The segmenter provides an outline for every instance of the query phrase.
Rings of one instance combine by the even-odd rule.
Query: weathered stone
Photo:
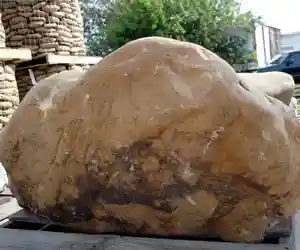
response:
[[[145,38],[129,43],[106,57],[97,65],[86,71],[66,71],[43,80],[28,93],[0,136],[0,158],[9,175],[12,190],[21,205],[38,215],[42,215],[52,220],[88,232],[113,232],[134,234],[177,235],[198,236],[204,234],[218,235],[225,240],[252,242],[261,240],[272,217],[293,215],[298,208],[300,185],[300,158],[299,154],[300,128],[288,106],[254,88],[247,86],[227,63],[208,50],[196,45],[164,38]]]
[[[81,51],[85,51],[85,47],[84,43],[77,43],[76,39],[80,39],[80,41],[84,41],[83,32],[83,21],[81,16],[81,12],[79,7],[78,0],[74,0],[75,4],[65,0],[59,1],[28,0],[24,1],[18,0],[17,2],[6,4],[4,2],[3,6],[8,6],[8,8],[3,9],[3,15],[2,19],[6,32],[6,44],[10,47],[24,47],[28,48],[32,45],[39,45],[38,49],[32,51],[33,57],[44,52],[45,46],[39,43],[39,38],[35,37],[30,39],[24,39],[23,35],[30,34],[34,34],[38,33],[44,37],[56,38],[53,43],[59,43],[58,36],[65,36],[72,41],[69,43],[59,44],[65,46],[69,46],[68,52],[75,47],[78,52],[72,52],[72,54],[81,55]],[[67,52],[56,49],[55,51],[51,50],[51,53],[61,54],[61,53],[65,54]],[[4,46],[3,42],[0,41],[0,46]],[[0,38],[3,36],[0,29]],[[28,3],[32,1],[32,5]]]
[[[291,110],[291,113],[292,111],[298,120],[298,112],[297,108],[298,102],[296,98],[294,96],[291,100],[290,104],[289,105],[289,106]]]
[[[294,94],[295,84],[292,76],[286,73],[280,72],[268,72],[266,73],[240,73],[238,74],[240,78],[245,84],[249,86],[254,87],[266,94],[276,98],[280,100],[287,105],[289,105]]]
[[[17,107],[19,102],[18,96],[18,92],[17,83],[15,78],[14,65],[2,63],[0,67],[0,131],[6,125],[14,111]]]

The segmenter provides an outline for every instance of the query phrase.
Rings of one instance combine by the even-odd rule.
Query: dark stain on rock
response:
[[[238,83],[241,87],[247,91],[251,91],[249,87],[244,81],[240,80],[239,79]]]
[[[69,200],[62,203],[57,203],[56,205],[42,210],[41,213],[48,217],[55,222],[66,223],[76,223],[80,222],[87,221],[93,218],[94,216],[92,212],[92,206],[98,197],[99,191],[98,187],[93,179],[87,180],[84,178],[79,178],[78,185],[82,186],[81,190],[83,190],[78,199]],[[88,187],[90,188],[83,188]]]
[[[11,148],[10,153],[11,156],[10,159],[11,162],[9,163],[10,167],[15,165],[18,161],[22,153],[21,152],[20,147],[20,143],[19,139],[18,139],[13,147]],[[11,172],[8,168],[7,172]]]
[[[114,228],[115,228],[118,233],[139,233],[140,230],[149,228],[147,226],[143,225],[140,228],[133,224],[119,218],[112,216],[108,216],[101,218],[101,221],[105,222]]]
[[[58,204],[39,211],[40,214],[44,215],[54,221],[65,224],[87,222],[95,217],[91,209],[97,201],[104,204],[123,205],[137,204],[146,206],[162,213],[170,214],[176,210],[176,207],[170,202],[176,198],[183,198],[196,192],[201,190],[205,190],[214,195],[222,205],[218,207],[213,216],[214,218],[218,218],[229,212],[232,207],[244,198],[243,192],[237,188],[244,186],[245,180],[242,178],[235,178],[226,175],[218,176],[211,173],[212,163],[199,160],[192,161],[190,168],[202,171],[198,181],[193,185],[184,181],[177,170],[183,163],[171,155],[159,155],[152,147],[152,142],[148,141],[142,142],[140,141],[135,143],[130,148],[124,148],[114,151],[115,161],[110,164],[91,166],[92,161],[86,163],[86,174],[77,178],[77,184],[81,193],[77,199],[66,201],[62,204]],[[150,156],[158,160],[159,168],[154,171],[164,174],[164,171],[171,171],[172,175],[172,183],[164,186],[153,187],[151,183],[148,179],[148,174],[143,171],[139,161]],[[111,215],[104,216],[100,220],[104,222],[106,221],[122,231],[134,231],[139,230],[129,223]],[[128,184],[121,179],[111,184],[108,180],[115,171],[122,171],[122,176],[131,176],[132,178]],[[262,186],[251,184],[249,188],[253,188],[253,192],[265,192]],[[96,175],[97,171],[108,176],[99,181],[99,175]],[[23,197],[24,204],[30,202],[27,198]],[[133,164],[135,171],[129,170]],[[104,162],[98,159],[97,164]],[[144,224],[146,231],[148,226]],[[96,167],[96,172],[92,169]]]

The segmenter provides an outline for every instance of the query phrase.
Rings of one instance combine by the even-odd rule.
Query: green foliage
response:
[[[250,31],[253,27],[255,20],[251,12],[240,14],[240,4],[235,0],[130,0],[116,0],[110,4],[102,14],[101,23],[97,22],[98,30],[102,30],[102,37],[106,42],[105,54],[120,47],[130,41],[138,38],[150,36],[162,36],[195,43],[203,46],[218,54],[230,63],[237,63],[243,57],[245,40],[241,38],[228,33],[227,28],[242,28]],[[95,43],[90,46],[95,52],[99,48],[99,44]]]
[[[80,0],[81,9],[84,23],[84,33],[86,45],[88,49],[87,54],[90,55],[98,55],[102,56],[106,54],[110,51],[110,47],[107,43],[104,26],[105,24],[105,17],[111,2],[110,0]]]

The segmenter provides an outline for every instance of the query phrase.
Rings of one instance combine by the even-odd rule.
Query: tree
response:
[[[253,26],[255,20],[251,12],[240,14],[240,4],[235,0],[131,0],[116,0],[108,6],[102,14],[103,19],[102,23],[98,22],[98,27],[107,42],[107,50],[103,53],[107,53],[120,47],[130,41],[138,38],[150,36],[162,36],[195,43],[203,46],[218,54],[230,63],[237,63],[244,53],[243,49],[244,39],[228,34],[226,29],[239,27],[250,30]],[[93,48],[94,52],[101,48]]]
[[[92,55],[98,55],[102,56],[106,54],[110,49],[107,43],[106,38],[103,27],[104,27],[106,12],[107,12],[111,2],[111,0],[80,0],[80,2],[82,13],[84,25],[84,33],[85,41],[87,48],[87,54]]]

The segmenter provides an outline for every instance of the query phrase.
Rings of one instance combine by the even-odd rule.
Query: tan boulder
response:
[[[267,72],[265,73],[238,73],[239,78],[246,84],[252,87],[256,88],[266,94],[280,100],[287,105],[289,105],[294,94],[295,84],[292,76],[286,73],[280,72]]]
[[[197,236],[206,234],[217,235],[226,240],[250,242],[261,240],[272,218],[283,215],[287,216],[295,213],[300,190],[299,165],[299,146],[300,128],[288,107],[279,101],[243,84],[236,73],[227,63],[211,52],[197,45],[164,38],[151,37],[133,41],[107,56],[98,64],[87,71],[68,71],[46,79],[31,89],[1,134],[0,143],[0,158],[8,173],[12,189],[20,204],[36,214],[87,232],[120,232],[132,234],[179,235]]]

